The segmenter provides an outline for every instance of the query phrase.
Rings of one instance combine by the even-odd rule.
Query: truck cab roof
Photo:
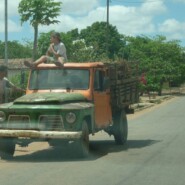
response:
[[[86,62],[84,63],[66,63],[64,64],[64,68],[93,68],[98,67],[102,67],[105,65],[101,62]],[[41,64],[36,67],[37,68],[56,68],[54,67],[58,68],[59,67],[54,64]]]

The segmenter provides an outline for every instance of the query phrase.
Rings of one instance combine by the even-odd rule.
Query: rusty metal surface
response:
[[[55,92],[57,93],[38,93],[28,94],[19,98],[14,101],[14,103],[41,103],[45,102],[50,103],[61,103],[75,101],[85,101],[86,99],[82,94],[78,93],[59,93]]]
[[[80,63],[76,62],[74,63],[65,63],[63,68],[79,68],[77,69],[82,68],[89,68],[98,67],[102,67],[105,65],[101,62],[90,62]],[[49,68],[47,69],[56,68],[60,68],[58,67],[54,64],[47,64],[41,63],[43,64],[40,64],[36,67],[39,68]]]
[[[16,137],[35,138],[54,139],[79,139],[81,137],[82,133],[81,131],[77,132],[67,132],[51,131],[43,131],[27,130],[0,130],[0,137],[11,137],[18,138]]]

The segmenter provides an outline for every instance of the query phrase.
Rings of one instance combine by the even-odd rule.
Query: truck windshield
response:
[[[36,69],[31,72],[29,87],[30,90],[34,90],[57,89],[69,89],[84,90],[89,88],[89,70],[83,69],[40,69]]]

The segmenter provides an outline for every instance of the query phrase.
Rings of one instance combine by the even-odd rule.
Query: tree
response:
[[[131,59],[138,60],[140,65],[139,64],[140,75],[143,71],[147,73],[148,85],[148,89],[149,87],[151,90],[158,91],[161,95],[162,85],[164,81],[172,82],[176,82],[176,84],[180,84],[185,80],[184,77],[184,66],[183,51],[182,47],[180,47],[179,41],[173,40],[175,41],[167,41],[165,37],[163,36],[158,35],[153,38],[151,38],[144,36],[132,37],[128,37],[129,45],[126,46],[129,47],[130,55],[129,53]]]
[[[107,23],[105,22],[96,22],[89,26],[85,29],[81,30],[80,35],[81,39],[84,39],[88,47],[93,47],[94,49],[94,54],[96,55],[97,59],[105,56],[110,59],[114,59],[117,54],[118,56],[119,51],[123,44],[122,37],[117,30],[118,29],[110,24],[109,23],[108,31],[109,29],[109,34],[107,37]],[[108,38],[108,42],[107,40]]]
[[[54,2],[54,0],[21,0],[18,7],[18,11],[21,17],[21,24],[22,24],[27,21],[30,20],[30,24],[33,26],[34,30],[34,35],[33,54],[33,61],[36,57],[37,49],[38,27],[40,25],[48,25],[56,23],[57,23],[61,22],[55,19],[60,13],[61,9],[61,2]]]
[[[39,57],[43,55],[45,55],[50,43],[50,36],[52,31],[46,33],[42,33],[39,35],[38,42],[38,49],[37,47],[38,51],[38,55]]]
[[[17,41],[8,41],[9,53],[9,59],[22,58],[31,58],[32,55],[30,46],[28,44],[24,44],[24,45],[20,43]],[[0,58],[4,59],[5,55],[4,57],[4,51],[5,43],[0,41]]]

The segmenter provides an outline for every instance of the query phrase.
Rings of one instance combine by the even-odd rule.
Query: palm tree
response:
[[[21,0],[18,7],[18,11],[21,17],[21,25],[25,22],[29,20],[34,29],[34,34],[33,53],[33,60],[35,60],[37,53],[37,46],[38,30],[38,26],[41,25],[48,25],[56,23],[57,23],[61,22],[55,18],[60,15],[61,7],[62,2],[54,2],[54,0]]]

